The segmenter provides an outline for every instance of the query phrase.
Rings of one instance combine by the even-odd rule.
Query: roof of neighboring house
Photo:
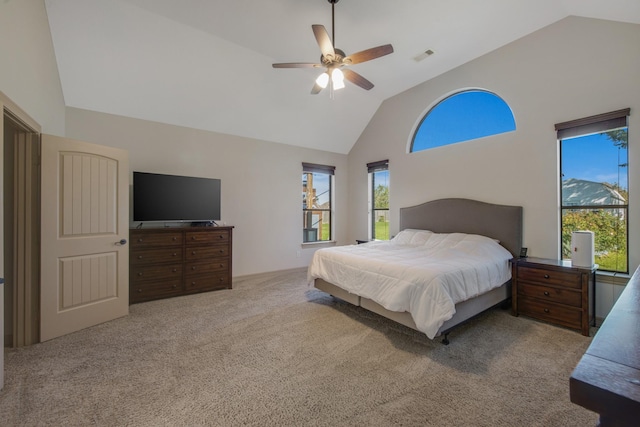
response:
[[[627,204],[623,195],[614,188],[611,184],[571,178],[562,182],[562,202],[563,206],[580,205],[616,205]]]

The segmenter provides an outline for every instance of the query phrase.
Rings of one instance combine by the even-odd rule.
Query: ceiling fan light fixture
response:
[[[316,82],[317,85],[324,89],[325,88],[327,87],[329,80],[329,74],[326,72],[324,72],[317,77]]]
[[[331,73],[331,79],[334,91],[335,90],[341,89],[345,87],[344,80],[344,75],[342,71],[338,68],[334,68],[332,72]]]

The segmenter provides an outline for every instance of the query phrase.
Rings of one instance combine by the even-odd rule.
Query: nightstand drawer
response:
[[[581,278],[580,274],[576,274],[572,272],[567,272],[526,267],[522,266],[518,266],[518,280],[522,281],[533,282],[545,285],[551,285],[581,289],[582,287]]]
[[[521,314],[558,324],[572,328],[580,328],[582,320],[582,310],[548,302],[526,298],[528,297],[519,298],[519,310]]]
[[[518,295],[524,297],[537,298],[544,301],[548,301],[572,306],[580,308],[582,305],[582,297],[581,292],[565,289],[520,282],[518,288]]]

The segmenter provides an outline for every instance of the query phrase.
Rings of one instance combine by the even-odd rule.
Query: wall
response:
[[[2,0],[0,4],[0,90],[41,125],[43,132],[55,135],[64,136],[64,124],[65,106],[45,6],[43,0]]]
[[[78,109],[67,108],[66,127],[68,137],[94,143],[123,148],[129,150],[131,170],[160,173],[218,178],[222,180],[222,222],[235,227],[233,234],[233,276],[239,276],[306,266],[318,245],[301,246],[302,236],[301,186],[302,162],[335,165],[336,195],[335,208],[337,212],[335,220],[338,244],[346,243],[347,227],[347,155],[320,151],[135,119]]]
[[[640,150],[634,150],[640,124],[640,25],[573,17],[562,20],[387,100],[381,106],[349,154],[349,230],[351,239],[366,236],[367,183],[366,162],[389,158],[391,226],[392,234],[398,232],[398,208],[442,197],[466,197],[491,202],[524,206],[524,244],[532,256],[555,258],[559,255],[558,150],[554,124],[570,120],[630,107],[629,155],[630,207],[629,215],[630,267],[636,269],[640,262],[640,187],[633,184],[640,182]],[[407,155],[409,141],[417,123],[430,107],[447,95],[470,86],[496,92],[512,107],[517,131]],[[601,296],[612,300],[618,287],[598,285]]]

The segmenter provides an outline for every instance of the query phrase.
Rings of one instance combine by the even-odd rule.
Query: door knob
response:
[[[116,245],[126,245],[127,241],[126,239],[121,239],[120,241],[116,242]]]

